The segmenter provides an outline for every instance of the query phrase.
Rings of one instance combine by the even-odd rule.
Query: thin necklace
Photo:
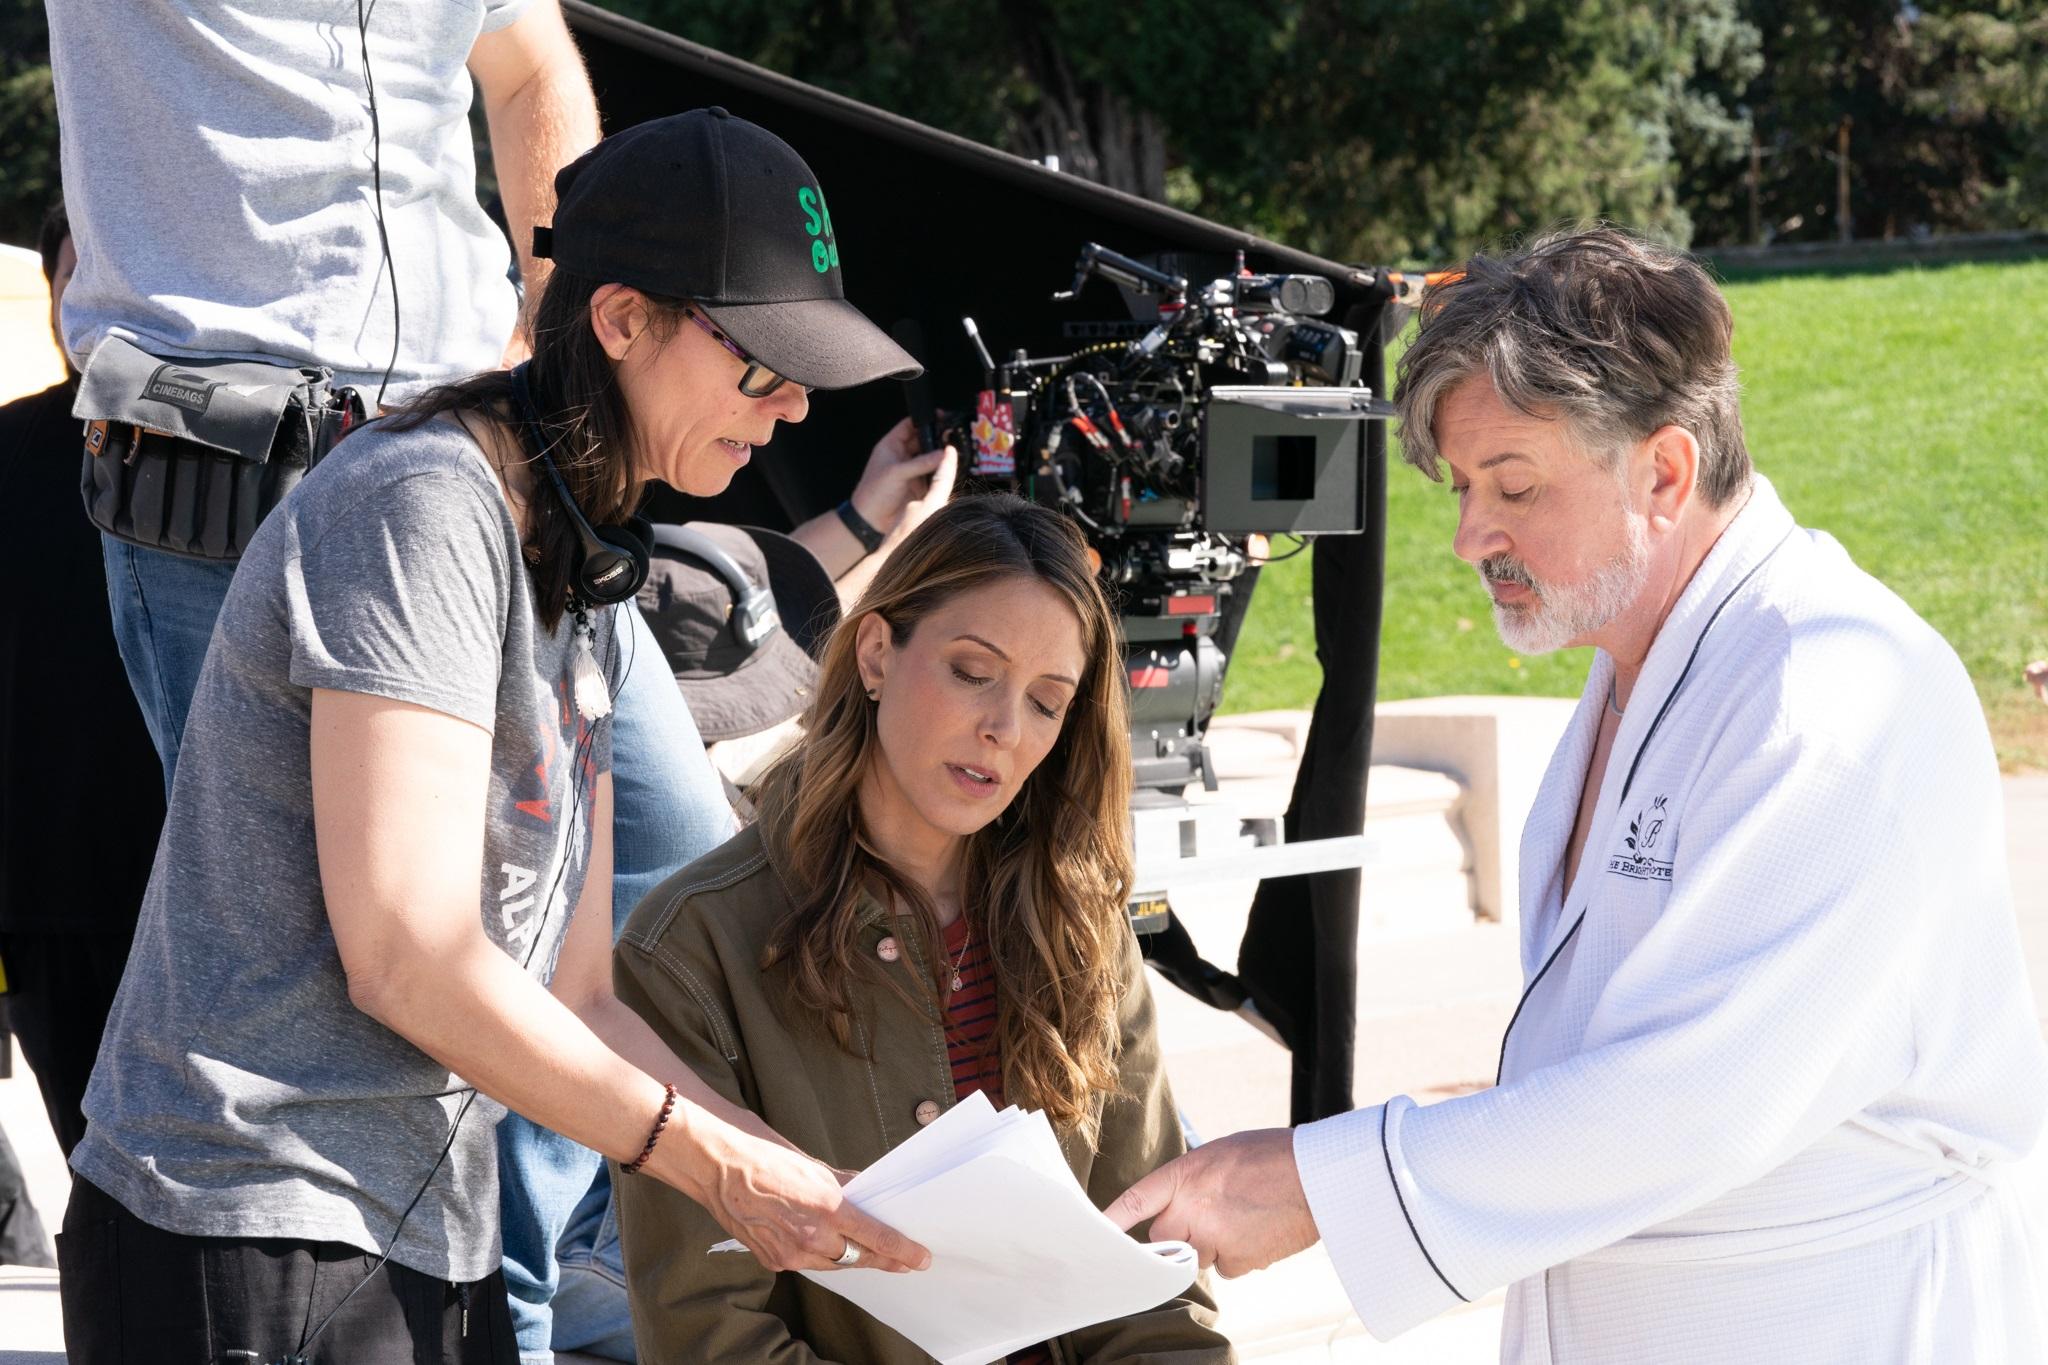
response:
[[[1615,684],[1616,678],[1611,676],[1607,703],[1609,708],[1618,719],[1624,715],[1623,709],[1618,703]]]
[[[951,993],[958,993],[963,988],[962,967],[971,943],[972,927],[970,921],[958,955],[953,961],[949,988]]]

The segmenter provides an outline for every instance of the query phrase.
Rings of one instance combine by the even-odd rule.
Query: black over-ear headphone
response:
[[[687,554],[707,565],[726,584],[731,595],[731,615],[735,636],[745,649],[747,658],[766,640],[782,629],[779,614],[771,589],[754,584],[724,548],[702,533],[684,526],[663,524],[651,527],[652,543]]]
[[[549,452],[550,444],[545,438],[530,391],[527,374],[529,362],[522,362],[511,371],[512,389],[532,447],[577,535],[577,555],[571,571],[574,594],[589,606],[611,605],[631,599],[645,583],[649,572],[651,527],[645,518],[633,515],[626,524],[594,527],[583,514]]]

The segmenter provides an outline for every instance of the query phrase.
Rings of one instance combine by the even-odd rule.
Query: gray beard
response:
[[[1518,562],[1509,561],[1506,571],[1491,576],[1529,584],[1535,593],[1535,602],[1524,605],[1493,603],[1494,625],[1504,643],[1521,654],[1535,656],[1553,652],[1604,628],[1635,602],[1648,582],[1651,567],[1647,533],[1639,520],[1625,516],[1626,541],[1616,555],[1584,581],[1571,584],[1537,584]]]

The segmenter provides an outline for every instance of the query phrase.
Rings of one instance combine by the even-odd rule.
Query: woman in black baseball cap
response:
[[[535,315],[533,359],[527,367],[539,424],[574,498],[593,522],[619,521],[637,507],[641,487],[652,478],[693,496],[715,495],[772,435],[775,422],[804,420],[810,391],[917,375],[918,363],[845,299],[838,241],[818,180],[790,146],[763,128],[714,107],[639,124],[601,142],[557,174],[554,224],[535,230],[534,256],[555,263]],[[422,399],[411,414],[487,408],[505,396],[497,376],[481,376]],[[564,541],[560,526],[541,538]]]
[[[821,189],[796,152],[764,130],[710,109],[651,122],[605,141],[559,174],[557,219],[535,245],[556,262],[535,309],[530,362],[438,388],[343,440],[255,531],[228,592],[187,722],[179,775],[136,942],[149,963],[117,1001],[87,1109],[63,1275],[75,1361],[188,1358],[173,1327],[124,1347],[100,1308],[118,1296],[145,1322],[203,1322],[206,1356],[384,1358],[441,1347],[459,1313],[463,1361],[516,1362],[500,1249],[495,1121],[508,1109],[688,1194],[771,1269],[829,1269],[852,1242],[884,1269],[924,1262],[924,1251],[844,1202],[836,1175],[721,1098],[612,995],[612,707],[632,660],[632,637],[612,618],[647,577],[646,527],[633,516],[648,482],[716,494],[780,422],[804,419],[809,388],[848,386],[917,366],[843,299],[838,247]],[[636,666],[667,673],[651,645]]]
[[[534,313],[532,359],[511,373],[479,375],[424,395],[382,426],[404,434],[452,417],[482,446],[521,522],[521,542],[538,618],[550,630],[579,629],[593,601],[628,598],[647,578],[647,528],[634,514],[650,480],[698,497],[720,493],[779,423],[804,420],[810,392],[917,374],[918,363],[846,300],[838,244],[818,180],[790,145],[756,125],[713,107],[651,121],[610,136],[558,173],[554,224],[535,230],[534,256],[554,262]],[[703,1089],[671,1055],[637,1034],[605,1042],[636,1061],[658,1055],[651,1079],[677,1082],[681,1107],[700,1102],[690,1121],[649,1138],[648,1171],[686,1189],[764,1260],[781,1268],[819,1268],[845,1244],[839,1223],[862,1218],[817,1181],[823,1168],[757,1142],[771,1134]],[[571,945],[556,973],[587,971],[587,989],[609,993],[609,962],[570,962]],[[857,1237],[882,1237],[885,1264],[920,1250],[865,1220]],[[647,1137],[662,1107],[620,1117]],[[519,1112],[564,1132],[563,1120],[533,1107]],[[612,556],[623,567],[605,592],[596,591]],[[664,1176],[662,1148],[678,1147]]]

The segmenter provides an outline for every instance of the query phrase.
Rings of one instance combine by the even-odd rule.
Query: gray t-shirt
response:
[[[488,802],[481,838],[479,920],[490,939],[548,981],[588,865],[593,783],[610,766],[610,721],[583,722],[572,702],[573,622],[542,631],[509,507],[479,448],[453,423],[438,420],[401,434],[375,423],[343,440],[260,527],[233,578],[192,703],[170,806],[129,960],[84,1104],[90,1127],[71,1164],[147,1222],[181,1234],[333,1240],[381,1252],[443,1145],[466,1091],[462,1080],[352,1005],[323,900],[312,812],[309,743],[311,690],[323,688],[395,698],[471,721],[493,732]],[[479,1095],[461,1123],[454,1146],[392,1250],[392,1259],[443,1280],[479,1280],[500,1263],[494,1126],[504,1109]],[[609,609],[595,614],[597,661],[616,680],[618,653]]]
[[[374,215],[370,112],[357,29],[357,0],[47,0],[51,56],[62,135],[62,175],[79,265],[63,302],[65,344],[80,368],[109,331],[158,356],[249,358],[332,367],[339,381],[374,391],[392,352],[392,302]],[[382,199],[401,311],[401,345],[387,402],[419,384],[487,369],[497,364],[516,317],[508,243],[478,205],[468,113],[474,88],[464,66],[479,35],[512,23],[531,0],[376,0],[366,32],[381,131]]]

